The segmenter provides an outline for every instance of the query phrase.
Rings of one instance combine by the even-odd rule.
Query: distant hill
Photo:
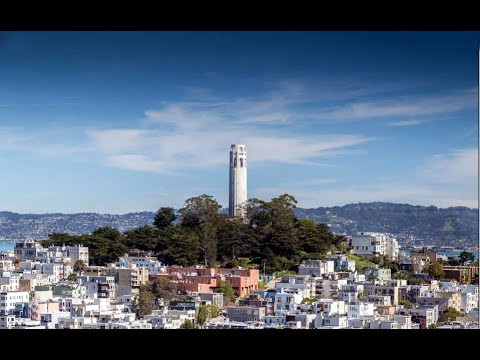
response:
[[[296,215],[300,218],[308,218],[320,222],[329,224],[332,231],[351,235],[359,231],[372,231],[389,233],[395,235],[402,243],[411,244],[447,245],[451,246],[468,247],[478,246],[478,209],[472,209],[465,207],[438,208],[434,206],[415,206],[407,204],[399,204],[379,202],[351,204],[340,207],[324,207],[313,209],[296,209]]]
[[[395,235],[404,245],[445,245],[463,247],[473,247],[478,246],[478,209],[472,209],[464,207],[454,207],[443,209],[432,206],[428,207],[378,202],[368,203],[349,204],[341,207],[322,207],[314,209],[305,209],[299,208],[295,210],[297,217],[312,219],[316,221],[329,224],[332,231],[338,233],[354,234],[358,231],[370,231],[385,232]],[[0,239],[23,239],[28,236],[38,239],[45,239],[51,232],[66,232],[72,234],[79,234],[90,233],[99,226],[112,226],[122,231],[153,223],[154,212],[142,212],[117,215],[90,213],[68,214],[20,214],[9,212],[0,212]]]

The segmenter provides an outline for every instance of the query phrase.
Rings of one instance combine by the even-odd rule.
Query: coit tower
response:
[[[241,207],[241,205],[245,204],[247,200],[247,154],[245,145],[239,144],[232,144],[230,150],[229,184],[229,217],[244,216],[244,211]]]

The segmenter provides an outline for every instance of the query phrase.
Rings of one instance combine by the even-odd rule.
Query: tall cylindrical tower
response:
[[[247,154],[245,145],[239,144],[232,144],[230,150],[229,186],[229,216],[232,217],[244,215],[243,209],[239,207],[247,202]]]

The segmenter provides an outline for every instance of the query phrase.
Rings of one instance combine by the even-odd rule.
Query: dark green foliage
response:
[[[413,307],[412,303],[408,300],[400,300],[399,303],[399,305],[403,305],[405,308],[410,309]]]
[[[167,302],[171,301],[177,293],[177,287],[176,283],[174,283],[165,278],[160,277],[156,277],[154,280],[147,285],[147,290],[151,292],[156,299],[162,299]]]
[[[439,326],[435,323],[433,323],[429,325],[428,328],[429,329],[437,329],[438,327]]]
[[[189,227],[195,228],[199,227],[203,223],[209,221],[213,216],[217,214],[221,207],[213,197],[208,195],[203,194],[203,195],[197,197],[193,197],[186,200],[185,205],[182,209],[179,210],[180,221],[184,226]]]
[[[428,274],[430,278],[435,279],[442,279],[444,276],[443,266],[441,262],[437,261],[438,262],[431,263],[425,266],[424,272]]]
[[[462,251],[460,255],[459,254],[459,259],[462,265],[464,265],[467,263],[472,262],[476,259],[475,258],[472,252]]]
[[[441,321],[445,322],[448,321],[455,321],[457,317],[461,317],[463,315],[459,311],[452,307],[450,307],[441,315],[440,320]]]
[[[153,223],[155,227],[159,229],[163,229],[167,227],[172,225],[172,224],[176,219],[178,217],[176,217],[174,209],[170,207],[161,207],[157,212]]]
[[[78,273],[82,273],[83,272],[85,268],[85,264],[83,260],[77,260],[74,265],[74,266],[73,270]]]
[[[233,288],[230,282],[228,280],[226,281],[220,281],[216,289],[216,292],[222,293],[224,294],[224,298],[228,304],[229,300],[230,301],[234,302],[236,300],[236,296]]]
[[[426,281],[423,279],[412,276],[408,278],[408,284],[411,285],[421,285]]]
[[[228,218],[228,216],[219,212],[221,207],[212,196],[204,195],[188,199],[183,208],[179,210],[179,221],[174,225],[175,215],[173,209],[164,207],[158,210],[153,226],[147,225],[121,233],[110,227],[99,227],[90,235],[73,236],[65,233],[50,234],[49,239],[44,241],[44,245],[69,245],[82,244],[89,247],[91,264],[102,265],[116,261],[127,252],[135,249],[151,252],[168,265],[191,266],[201,264],[213,267],[219,264],[228,267],[265,267],[265,271],[269,273],[281,271],[295,271],[303,259],[323,259],[328,251],[345,250],[346,242],[345,237],[332,234],[326,224],[318,224],[311,220],[297,220],[294,211],[297,202],[293,196],[284,194],[269,201],[252,199],[247,202],[247,216],[245,220]]]
[[[411,278],[413,274],[405,270],[402,270],[397,272],[391,277],[394,279],[403,280],[407,280]]]
[[[145,287],[141,287],[138,296],[135,297],[132,303],[132,309],[135,313],[138,318],[143,318],[143,316],[151,314],[154,307],[155,302],[155,298],[153,294]]]
[[[199,325],[203,325],[205,322],[210,320],[213,318],[217,317],[219,313],[218,307],[212,304],[208,304],[210,305],[201,305],[197,316],[197,321]]]
[[[191,320],[187,319],[181,327],[181,329],[197,329],[198,327],[196,325],[195,326]]]

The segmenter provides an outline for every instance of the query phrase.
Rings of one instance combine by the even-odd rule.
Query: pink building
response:
[[[172,281],[176,282],[178,291],[183,293],[192,292],[215,292],[221,281],[230,281],[237,296],[243,297],[258,289],[259,273],[259,269],[226,269],[204,268],[169,266],[166,274],[150,275],[151,278],[158,276],[167,278]]]

